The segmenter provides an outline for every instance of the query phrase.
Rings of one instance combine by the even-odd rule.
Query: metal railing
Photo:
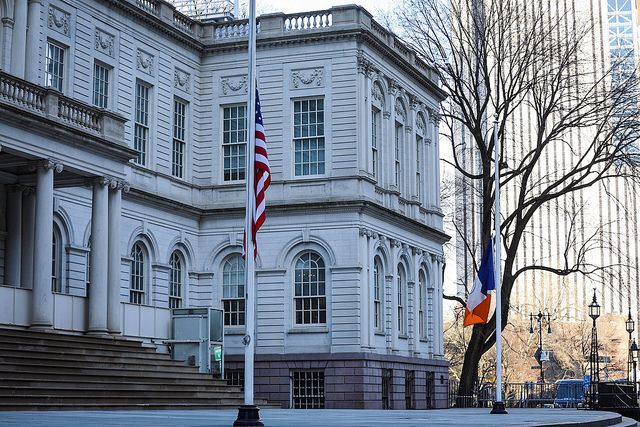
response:
[[[503,383],[502,399],[506,407],[527,408],[543,407],[545,405],[554,405],[558,396],[558,391],[560,383]],[[458,389],[459,383],[456,381],[450,381],[449,386],[449,407],[492,407],[496,396],[496,387],[494,383],[486,383],[478,385],[474,388],[473,394],[468,396],[462,396],[458,395]],[[562,407],[576,407],[582,404],[583,400],[583,394],[578,389],[582,389],[582,383],[570,384],[569,387],[575,387],[575,390],[569,390],[566,398],[562,400]],[[568,384],[563,384],[564,388]]]

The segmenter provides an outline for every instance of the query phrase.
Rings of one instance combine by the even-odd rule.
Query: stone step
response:
[[[3,366],[0,363],[0,381],[9,380],[17,380],[21,379],[33,381],[41,380],[52,381],[66,380],[84,382],[82,381],[102,382],[106,383],[135,380],[137,382],[142,382],[149,383],[150,386],[158,386],[164,384],[178,384],[183,383],[197,385],[218,385],[224,380],[216,379],[211,375],[207,374],[171,375],[171,373],[148,373],[144,376],[133,376],[129,374],[114,374],[106,376],[93,373],[83,373],[69,372],[62,374],[55,372],[37,372],[18,370],[3,370]]]
[[[172,360],[168,353],[159,353],[148,349],[144,349],[150,351],[139,351],[129,350],[125,351],[106,349],[96,349],[75,347],[71,347],[65,343],[43,344],[33,344],[29,342],[22,342],[18,343],[8,342],[0,342],[0,353],[9,352],[19,353],[24,352],[45,352],[63,355],[78,355],[116,357],[124,357],[137,359],[154,361],[159,360]]]
[[[141,397],[164,398],[170,398],[179,399],[184,398],[193,399],[197,398],[220,399],[225,399],[232,398],[243,399],[243,394],[238,388],[232,389],[227,389],[221,387],[198,391],[185,389],[177,390],[173,388],[151,389],[147,388],[137,389],[121,385],[107,388],[95,387],[81,387],[74,385],[61,388],[51,387],[6,387],[0,384],[0,400],[8,398],[27,398],[31,397],[38,399],[44,396],[55,396],[64,399],[75,398],[85,398],[89,396],[92,398],[119,398],[128,395],[133,395]]]
[[[4,379],[0,380],[0,387],[13,388],[24,388],[29,387],[34,389],[43,388],[63,389],[73,387],[80,389],[106,389],[117,390],[121,389],[130,390],[145,390],[149,389],[150,382],[146,381],[136,381],[138,379],[114,381],[110,377],[103,380],[87,380],[81,381],[70,379],[45,380],[41,378],[29,379],[20,378],[18,379]],[[231,392],[241,392],[240,386],[230,386],[223,380],[207,380],[197,382],[193,381],[185,382],[163,383],[163,390],[190,391],[207,391],[221,389],[228,390]]]
[[[184,372],[176,372],[172,370],[143,371],[139,371],[135,369],[112,369],[108,367],[98,368],[78,368],[50,365],[35,366],[30,364],[14,363],[9,364],[5,363],[0,363],[0,376],[8,379],[7,375],[13,372],[25,374],[34,374],[38,375],[43,374],[57,375],[59,377],[67,375],[81,375],[99,377],[126,378],[134,377],[137,378],[148,378],[152,377],[159,378],[173,378],[187,380],[194,380],[202,378],[213,379],[213,375]]]
[[[117,347],[124,349],[129,348],[139,349],[140,348],[147,348],[153,351],[152,347],[143,347],[144,340],[120,336],[121,335],[95,335],[77,334],[58,332],[54,330],[45,332],[43,331],[0,328],[0,342],[8,341],[13,342],[20,338],[25,338],[31,341],[38,341],[45,342],[58,341],[86,345],[92,344]]]
[[[0,411],[67,411],[72,410],[76,411],[115,410],[197,410],[236,409],[243,403],[237,404],[220,404],[180,403],[176,402],[171,404],[147,403],[133,404],[102,404],[98,403],[86,404],[76,404],[72,403],[66,404],[62,404],[40,403],[36,405],[32,404],[26,404],[0,403]],[[261,409],[279,409],[279,406],[256,402]]]
[[[54,354],[36,354],[29,352],[25,352],[22,356],[2,354],[5,353],[0,350],[0,363],[27,365],[42,367],[43,366],[68,367],[79,369],[99,368],[118,369],[127,371],[134,370],[139,372],[152,371],[161,371],[170,369],[175,372],[192,373],[198,373],[198,367],[184,365],[184,362],[171,360],[161,360],[154,363],[136,363],[136,361],[122,361],[110,359],[101,359],[97,358],[89,359],[85,357],[61,357]]]
[[[30,339],[23,336],[14,337],[8,336],[0,336],[0,344],[11,343],[26,345],[51,347],[55,348],[76,349],[81,349],[92,350],[128,353],[133,352],[143,354],[163,354],[157,353],[156,348],[144,347],[141,342],[136,342],[125,345],[116,344],[114,340],[104,340],[101,342],[92,342],[83,343],[80,338],[75,338],[71,341],[57,338],[53,339],[39,338]]]

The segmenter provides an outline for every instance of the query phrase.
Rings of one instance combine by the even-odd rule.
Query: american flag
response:
[[[257,254],[257,245],[256,234],[258,230],[264,222],[266,217],[265,208],[265,191],[270,183],[270,170],[263,124],[259,97],[257,87],[256,90],[255,130],[254,182],[254,195],[252,227],[252,240],[254,243],[254,259]],[[243,257],[245,251],[243,247]]]

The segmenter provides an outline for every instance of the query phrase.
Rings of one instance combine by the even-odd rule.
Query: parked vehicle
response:
[[[554,401],[554,407],[565,408],[577,407],[582,406],[584,399],[584,395],[583,380],[579,379],[567,379],[558,381],[558,387],[556,397]]]

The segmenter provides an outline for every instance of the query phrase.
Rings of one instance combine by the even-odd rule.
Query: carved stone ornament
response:
[[[174,74],[174,87],[182,90],[188,93],[190,92],[190,74],[175,67]]]
[[[382,91],[379,84],[374,83],[373,86],[371,95],[373,100],[379,103],[383,103],[383,96]]]
[[[316,69],[298,70],[292,71],[291,76],[291,87],[294,89],[309,87],[323,87],[324,83],[323,76],[323,68],[314,68]]]
[[[245,75],[241,76],[237,76],[223,77],[221,80],[221,92],[223,95],[248,94],[248,77]]]
[[[107,33],[101,30],[97,29],[95,31],[95,50],[111,57],[114,57],[114,36]]]
[[[138,49],[137,54],[137,69],[150,75],[153,76],[154,70],[154,57],[153,55]]]
[[[70,36],[70,14],[53,6],[49,6],[48,13],[48,28],[58,32],[66,36]]]
[[[417,126],[418,132],[423,135],[424,135],[425,130],[425,126],[424,119],[420,116],[417,121]]]
[[[404,122],[406,119],[406,112],[404,106],[400,100],[400,98],[396,99],[395,108],[395,112],[397,116],[401,117]]]

